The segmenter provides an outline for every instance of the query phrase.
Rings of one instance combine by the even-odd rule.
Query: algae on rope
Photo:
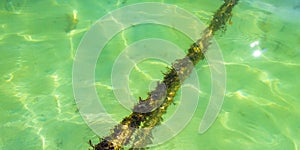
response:
[[[101,139],[101,140],[97,145],[93,145],[90,140],[90,144],[94,150],[116,150],[123,149],[124,146],[131,144],[132,149],[139,149],[145,147],[149,144],[151,144],[151,139],[156,137],[152,137],[151,132],[153,128],[161,123],[163,114],[165,114],[168,108],[173,102],[175,96],[183,81],[188,78],[191,73],[193,68],[199,61],[204,59],[204,54],[208,49],[211,40],[216,31],[221,29],[225,29],[226,23],[229,22],[232,16],[232,11],[233,7],[237,4],[238,0],[224,0],[224,2],[213,16],[213,18],[210,23],[208,27],[203,31],[201,38],[191,45],[186,56],[184,58],[176,60],[173,64],[164,75],[163,81],[157,83],[157,87],[152,91],[148,93],[148,97],[145,99],[139,98],[139,102],[134,106],[133,111],[130,115],[126,117],[117,125],[112,129],[111,134]],[[142,133],[136,130],[140,128],[146,129]]]

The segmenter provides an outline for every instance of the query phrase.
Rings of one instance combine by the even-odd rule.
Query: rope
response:
[[[168,69],[167,73],[165,73],[162,81],[157,83],[157,87],[149,93],[146,99],[140,98],[138,103],[134,106],[133,111],[130,115],[126,117],[117,125],[113,128],[111,134],[101,139],[101,140],[97,145],[93,145],[90,140],[90,144],[94,150],[119,150],[124,149],[121,147],[131,144],[131,149],[136,149],[144,147],[148,144],[151,144],[152,137],[151,132],[154,127],[158,125],[162,122],[162,116],[167,112],[167,108],[172,104],[176,93],[185,79],[188,78],[193,68],[199,61],[205,59],[204,54],[207,50],[211,40],[216,31],[221,30],[225,30],[226,24],[231,19],[232,15],[232,10],[234,6],[238,3],[238,0],[224,0],[224,2],[213,16],[213,18],[210,23],[208,27],[204,30],[201,38],[194,43],[192,45],[188,50],[187,54],[184,58],[177,60],[173,63],[172,67]],[[136,130],[143,127],[142,133]]]

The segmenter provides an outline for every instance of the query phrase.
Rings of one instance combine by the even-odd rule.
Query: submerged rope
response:
[[[177,60],[173,63],[171,68],[169,68],[162,81],[157,83],[156,89],[149,93],[146,99],[139,98],[139,103],[134,106],[133,111],[130,115],[126,117],[117,125],[113,129],[111,134],[106,137],[102,138],[99,144],[93,145],[90,140],[90,144],[94,150],[118,150],[123,149],[122,147],[127,145],[132,144],[131,149],[136,149],[144,147],[149,144],[151,144],[152,137],[151,132],[153,128],[161,123],[163,114],[165,114],[168,108],[173,102],[176,93],[185,79],[188,78],[191,73],[193,68],[199,61],[204,59],[204,54],[207,50],[211,40],[216,31],[221,29],[225,30],[226,22],[228,22],[232,16],[232,11],[233,7],[237,4],[238,0],[224,0],[224,2],[214,15],[211,21],[209,26],[205,29],[201,38],[194,43],[192,45],[188,50],[187,54],[184,58]],[[136,130],[143,127],[142,133]]]

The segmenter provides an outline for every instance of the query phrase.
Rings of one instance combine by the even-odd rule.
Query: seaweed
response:
[[[143,100],[140,96],[138,104],[136,104],[132,110],[133,112],[112,129],[111,134],[101,139],[98,144],[94,145],[90,142],[90,144],[94,150],[121,150],[125,146],[131,144],[131,149],[143,149],[149,144],[151,144],[151,140],[154,138],[151,132],[153,128],[162,122],[162,116],[167,112],[167,108],[171,105],[176,94],[182,83],[191,73],[194,66],[201,60],[205,58],[204,54],[208,49],[211,40],[216,31],[221,30],[225,31],[226,23],[229,22],[232,16],[232,10],[239,0],[224,0],[224,2],[213,16],[213,18],[207,28],[203,32],[201,38],[192,44],[184,58],[176,60],[164,75],[163,81],[157,83],[157,87],[153,91],[148,93],[148,97]],[[140,128],[144,130],[136,130]]]
[[[67,25],[65,28],[65,32],[68,33],[75,29],[76,29],[77,25],[79,21],[77,17],[77,10],[73,10],[72,14],[68,14],[66,17]]]

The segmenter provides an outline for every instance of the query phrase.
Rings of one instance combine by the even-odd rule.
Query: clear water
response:
[[[300,82],[298,78],[300,71],[300,2],[296,0],[281,1],[277,0],[241,0],[233,12],[232,25],[228,26],[226,32],[219,32],[215,37],[222,50],[227,72],[227,89],[223,106],[218,118],[211,128],[203,134],[198,133],[199,123],[204,113],[211,91],[209,67],[206,62],[202,62],[196,67],[201,87],[200,102],[195,115],[185,129],[167,143],[150,148],[154,150],[169,149],[203,149],[211,150],[215,149],[284,150],[295,150],[300,149],[300,111],[299,90]],[[4,150],[19,149],[89,149],[88,140],[92,139],[94,143],[98,141],[96,134],[86,125],[79,113],[73,97],[72,84],[72,66],[78,44],[86,31],[101,17],[110,11],[123,6],[146,1],[126,0],[110,1],[106,0],[100,1],[91,0],[87,1],[51,0],[38,1],[30,0],[2,0],[0,4],[0,148]],[[110,80],[111,68],[115,59],[126,45],[144,37],[153,37],[162,38],[175,42],[184,49],[188,48],[191,41],[180,40],[181,35],[167,28],[148,25],[141,25],[133,29],[129,29],[118,35],[108,44],[99,58],[96,70],[96,84],[98,93],[108,111],[116,120],[120,120],[131,112],[115,103]],[[146,60],[131,71],[129,86],[134,97],[140,96],[145,97],[152,79],[161,79],[165,67],[165,63],[152,63],[158,60]],[[210,1],[206,0],[194,1],[165,0],[164,3],[174,4],[187,10],[199,17],[203,22],[208,24],[215,10],[221,5],[222,1]],[[166,118],[170,115],[177,105],[172,105]],[[73,18],[76,13],[79,22],[75,23]],[[251,47],[251,43],[259,41],[258,45]]]

